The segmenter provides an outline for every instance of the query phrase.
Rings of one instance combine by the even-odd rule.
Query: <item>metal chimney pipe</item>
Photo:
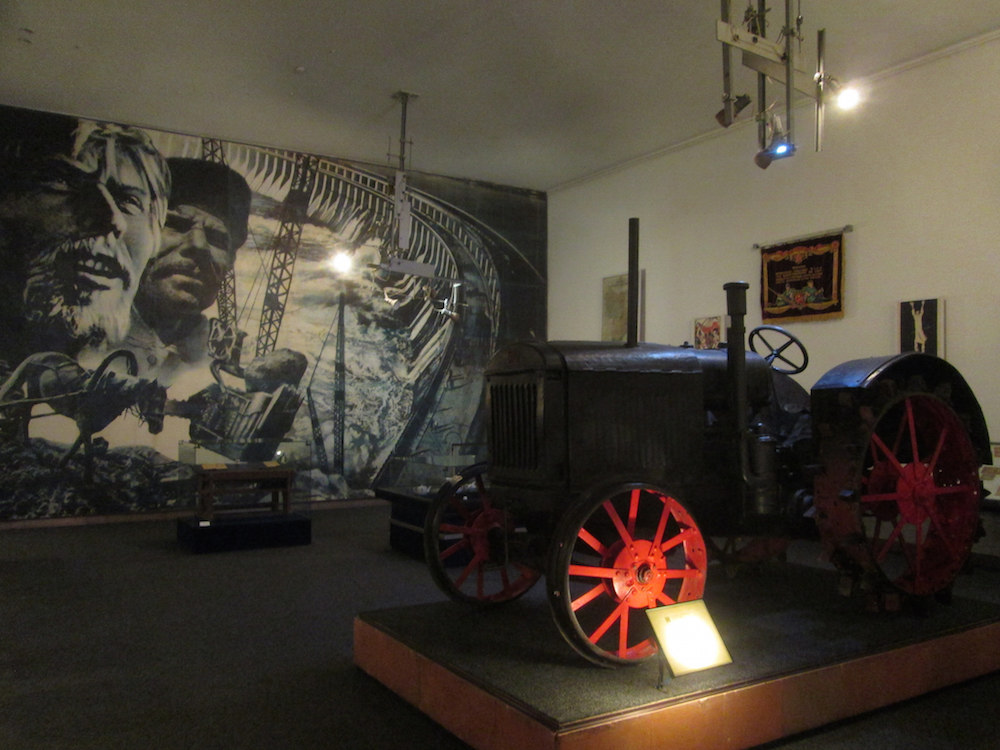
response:
[[[629,218],[629,225],[627,312],[627,332],[626,347],[634,347],[638,345],[639,313],[639,264],[638,260],[639,242],[639,218]]]
[[[734,416],[734,429],[737,437],[742,475],[745,481],[750,481],[751,475],[747,443],[748,425],[748,390],[746,370],[745,337],[746,294],[749,284],[741,281],[724,283],[727,299],[727,312],[729,319],[729,325],[727,331],[727,369],[731,391],[730,397]]]

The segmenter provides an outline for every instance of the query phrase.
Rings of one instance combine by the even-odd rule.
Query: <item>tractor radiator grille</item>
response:
[[[540,429],[538,387],[537,382],[492,382],[489,387],[490,420],[489,427],[490,459],[493,466],[523,471],[532,471],[539,468],[541,442],[539,433]]]

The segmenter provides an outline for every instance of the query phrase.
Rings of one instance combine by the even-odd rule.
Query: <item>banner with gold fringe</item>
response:
[[[761,248],[762,266],[761,290],[762,320],[766,322],[820,320],[843,316],[843,231],[837,233],[786,242]]]

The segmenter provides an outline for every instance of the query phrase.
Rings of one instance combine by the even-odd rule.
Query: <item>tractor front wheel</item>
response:
[[[629,484],[598,492],[572,505],[560,522],[550,550],[547,579],[549,601],[557,626],[565,639],[580,655],[601,666],[633,664],[655,655],[657,648],[645,609],[701,598],[704,590],[708,560],[705,540],[691,515],[677,499],[649,484]]]

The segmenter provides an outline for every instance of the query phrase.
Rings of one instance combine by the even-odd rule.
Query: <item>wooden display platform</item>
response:
[[[951,605],[937,605],[926,612],[871,613],[858,600],[837,597],[835,573],[799,565],[746,578],[711,580],[706,602],[734,659],[734,664],[669,680],[657,690],[657,660],[621,669],[603,669],[587,664],[560,639],[539,585],[522,599],[488,611],[448,601],[358,614],[354,628],[354,661],[360,668],[477,750],[548,750],[747,748],[888,705],[1000,669],[1000,604],[956,597]]]

